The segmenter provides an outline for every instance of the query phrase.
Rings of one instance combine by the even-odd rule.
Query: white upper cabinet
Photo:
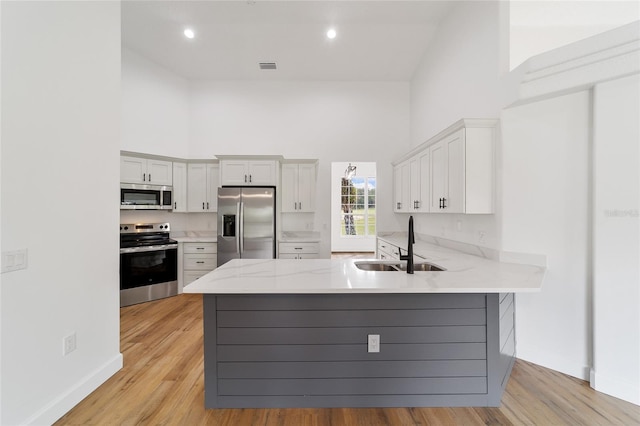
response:
[[[395,193],[394,212],[417,213],[427,212],[443,213],[490,214],[494,212],[494,153],[497,119],[462,119],[412,151],[394,165]]]
[[[429,202],[428,198],[429,190],[429,150],[427,149],[402,162],[394,166],[394,195],[395,193],[394,212],[407,213],[429,212]]]
[[[495,165],[494,158],[495,130],[496,120],[471,120],[465,126],[449,134],[430,147],[431,181],[430,212],[442,213],[490,214],[494,212],[494,171]]]
[[[168,161],[127,156],[121,156],[121,182],[126,183],[136,183],[162,185],[172,185],[172,175],[173,169],[172,162]]]
[[[315,208],[316,180],[316,162],[312,163],[287,163],[282,165],[281,192],[282,208],[282,212],[313,212]]]
[[[173,212],[187,212],[187,164],[183,162],[173,162]]]
[[[220,160],[220,167],[221,185],[248,186],[273,186],[277,185],[277,162],[272,160],[230,160]]]
[[[187,200],[187,212],[213,212],[217,211],[217,191],[219,186],[219,169],[218,164],[212,163],[189,163],[187,167],[187,179],[188,183]]]
[[[410,194],[411,196],[410,187],[410,163],[407,161],[401,163],[394,167],[394,212],[410,212]]]

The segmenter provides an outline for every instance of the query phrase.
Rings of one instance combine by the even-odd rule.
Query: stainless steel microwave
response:
[[[131,210],[170,210],[173,208],[172,203],[172,186],[165,186],[138,184],[133,184],[121,183],[120,198],[120,209]]]

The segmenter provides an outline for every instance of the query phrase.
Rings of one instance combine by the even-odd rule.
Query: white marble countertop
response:
[[[380,261],[373,259],[369,260],[353,259],[263,260],[235,259],[184,287],[184,293],[231,294],[308,294],[349,293],[479,293],[534,292],[540,291],[546,268],[536,266],[499,262],[437,246],[423,243],[421,255],[429,262],[441,267],[446,271],[415,272],[413,275],[395,271],[379,272],[359,270],[356,266],[357,262]]]
[[[175,232],[171,232],[171,238],[181,243],[186,242],[213,242],[217,243],[217,233],[214,231],[177,231]]]

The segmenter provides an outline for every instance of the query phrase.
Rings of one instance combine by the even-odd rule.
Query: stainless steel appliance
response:
[[[155,224],[120,224],[120,307],[171,296],[178,294],[177,268],[177,253],[178,243],[170,238],[170,223],[159,223]]]
[[[169,210],[173,208],[172,203],[172,186],[165,186],[141,184],[135,184],[121,183],[120,200],[120,209],[133,210],[137,210],[141,209],[148,210]]]
[[[276,193],[274,187],[223,187],[218,189],[218,211],[217,264],[220,266],[232,259],[240,258],[261,259],[275,259],[275,231],[276,227],[275,216],[275,209]]]

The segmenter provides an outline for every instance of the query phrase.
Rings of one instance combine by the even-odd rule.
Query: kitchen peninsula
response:
[[[202,293],[204,306],[205,404],[207,408],[251,407],[401,407],[424,406],[498,406],[515,358],[514,293],[540,291],[545,268],[498,262],[434,246],[420,255],[445,271],[416,272],[412,275],[397,271],[367,271],[359,268],[374,261],[317,259],[305,260],[233,260],[185,287],[184,293]]]

